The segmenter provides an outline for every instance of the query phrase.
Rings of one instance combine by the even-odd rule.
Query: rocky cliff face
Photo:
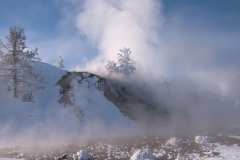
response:
[[[61,97],[58,102],[62,104],[66,107],[71,107],[77,117],[81,120],[84,116],[84,110],[76,102],[76,97],[81,95],[81,87],[78,86],[84,86],[89,89],[94,88],[104,95],[104,97],[115,105],[119,110],[122,114],[142,124],[147,124],[162,121],[168,118],[169,112],[166,106],[159,107],[158,104],[152,96],[151,93],[147,93],[142,89],[138,87],[131,85],[127,83],[120,82],[120,81],[107,78],[103,78],[97,75],[85,72],[69,72],[61,78],[57,83],[57,85],[61,86],[60,93]],[[84,98],[91,104],[90,96]],[[77,90],[79,92],[73,92]],[[78,93],[80,95],[75,95]]]

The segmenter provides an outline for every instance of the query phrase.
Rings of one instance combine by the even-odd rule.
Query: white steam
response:
[[[163,14],[164,5],[158,0],[87,0],[81,1],[73,0],[72,3],[76,7],[74,11],[64,10],[66,15],[62,25],[62,30],[66,30],[58,40],[54,40],[55,44],[49,44],[54,48],[58,48],[58,50],[52,49],[54,53],[62,55],[63,57],[70,57],[72,63],[75,60],[81,62],[79,59],[91,59],[83,68],[81,64],[74,69],[81,71],[87,71],[103,75],[107,73],[104,67],[107,60],[116,61],[118,51],[124,47],[130,48],[132,52],[130,58],[136,62],[136,71],[132,77],[142,77],[137,80],[132,78],[129,86],[138,88],[135,91],[143,97],[146,98],[138,89],[146,90],[154,94],[158,107],[162,107],[161,104],[170,108],[171,115],[167,122],[162,126],[156,123],[156,130],[162,132],[163,129],[168,134],[172,131],[173,133],[183,131],[187,132],[203,130],[207,128],[227,126],[239,122],[240,104],[240,64],[239,47],[233,47],[229,48],[228,43],[236,46],[236,40],[240,34],[221,33],[201,30],[192,28],[184,23],[187,21],[181,11],[167,17]],[[119,136],[120,131],[114,127],[106,128],[98,123],[86,124],[84,136],[95,136],[88,133],[97,133],[101,136],[108,136],[112,133]],[[74,128],[79,122],[71,123],[74,121],[70,120],[63,124],[69,127],[63,128],[64,132],[71,130],[70,140],[75,139],[79,134],[80,127]],[[46,134],[50,135],[50,139],[62,129],[60,126],[51,127],[57,122],[47,121],[47,128],[52,128]],[[172,80],[172,84],[168,91],[161,83],[161,77],[165,74]],[[73,19],[80,35],[69,36],[73,26],[64,25],[72,23]],[[97,47],[98,53],[93,59],[90,52],[81,50],[90,47],[91,46],[93,50]],[[0,131],[1,138],[7,136],[7,130],[12,129],[11,124]],[[59,136],[54,140],[63,138],[67,133],[61,132]],[[32,130],[26,135],[33,135],[33,140],[37,131]],[[65,113],[59,116],[61,120],[69,115]],[[51,102],[42,106],[53,106]],[[45,47],[47,53],[50,53],[49,47]],[[55,104],[58,99],[51,99]],[[43,42],[43,46],[46,46],[48,42]],[[40,127],[46,128],[46,126],[39,124]],[[56,77],[56,73],[52,74],[48,74]],[[60,41],[64,38],[64,43]],[[234,56],[233,60],[229,59]],[[23,137],[22,133],[19,137]],[[70,13],[71,16],[66,16]]]
[[[162,73],[163,58],[164,54],[163,49],[163,42],[162,42],[159,34],[164,18],[160,14],[162,5],[159,1],[151,0],[143,0],[139,1],[133,0],[114,1],[100,0],[99,1],[89,0],[84,3],[83,11],[79,13],[76,20],[76,24],[81,34],[86,36],[93,44],[97,46],[99,54],[85,67],[95,73],[99,67],[105,72],[104,66],[107,60],[116,60],[117,54],[123,47],[130,48],[132,52],[131,57],[137,64],[137,69],[143,73],[151,73],[155,72]]]
[[[237,106],[240,98],[240,87],[239,60],[234,60],[231,57],[239,58],[239,49],[236,44],[237,37],[239,37],[239,33],[234,34],[226,29],[224,32],[213,32],[203,25],[197,26],[202,21],[209,21],[200,19],[196,22],[191,18],[188,19],[186,13],[192,13],[188,11],[185,13],[180,10],[167,16],[163,11],[164,6],[161,1],[153,0],[126,0],[118,1],[102,0],[96,1],[92,0],[88,0],[83,2],[82,10],[77,13],[76,20],[76,25],[81,35],[86,37],[90,43],[98,49],[98,55],[86,64],[85,68],[77,67],[76,70],[87,70],[94,73],[106,75],[105,65],[107,60],[111,60],[116,61],[117,54],[122,47],[129,47],[132,52],[131,57],[136,63],[136,72],[134,76],[141,75],[140,81],[144,80],[152,86],[152,90],[160,96],[159,92],[164,92],[162,88],[156,85],[162,81],[160,77],[165,74],[172,79],[173,83],[170,89],[172,96],[169,101],[171,101],[171,106],[175,106],[177,110],[184,110],[179,103],[184,97],[190,93],[194,93],[200,97],[201,104],[198,109],[193,109],[192,114],[197,116],[193,120],[197,127],[205,124],[205,122],[201,121],[201,117],[205,117],[205,120],[210,121],[213,117],[214,121],[210,126],[214,126],[223,114],[227,118],[227,114],[233,105],[224,104],[220,99],[224,97]],[[210,109],[214,106],[218,107],[222,106],[227,107],[217,113]],[[174,122],[178,122],[179,119],[176,115]],[[210,111],[205,115],[205,108]],[[185,108],[187,111],[192,109]],[[219,25],[216,23],[211,25]],[[217,97],[215,99],[210,97]]]
[[[88,0],[81,3],[82,7],[76,17],[76,26],[82,36],[86,37],[91,44],[98,49],[98,55],[91,59],[84,68],[82,66],[76,67],[76,70],[87,70],[94,73],[101,74],[106,74],[105,64],[107,60],[112,60],[116,62],[117,54],[121,48],[126,47],[130,48],[132,52],[130,58],[136,62],[136,75],[143,75],[143,79],[147,80],[150,77],[158,78],[160,82],[160,77],[166,74],[171,77],[182,76],[193,78],[194,81],[198,83],[198,86],[207,91],[222,96],[227,96],[235,100],[240,99],[239,84],[239,62],[235,60],[231,60],[232,57],[240,58],[236,56],[239,51],[239,47],[236,47],[236,38],[239,37],[239,33],[231,33],[230,31],[218,32],[213,32],[203,25],[193,28],[190,24],[196,25],[206,21],[199,19],[197,23],[191,18],[187,19],[187,13],[192,13],[186,9],[186,13],[181,10],[176,11],[167,16],[163,11],[164,7],[161,1],[153,0],[124,0],[120,1],[116,0],[101,0],[97,1],[93,0]],[[231,48],[226,44],[231,42]]]

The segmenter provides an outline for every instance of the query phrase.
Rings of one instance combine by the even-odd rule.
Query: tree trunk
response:
[[[17,83],[17,78],[16,69],[14,72],[14,97],[18,97]]]
[[[14,78],[13,76],[14,80],[13,78],[14,84],[14,97],[18,97],[18,93],[17,84],[18,86],[17,81],[18,83],[17,78],[17,64],[16,59],[17,55],[16,50],[16,42],[15,40],[13,51],[13,60],[14,66],[13,64],[14,68],[13,70]]]

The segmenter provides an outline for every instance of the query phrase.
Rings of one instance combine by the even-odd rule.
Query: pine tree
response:
[[[61,56],[60,56],[53,62],[55,62],[54,66],[58,68],[64,68],[63,61],[63,60]]]
[[[36,49],[31,51],[27,50],[27,45],[26,47],[25,41],[27,37],[24,34],[24,28],[23,28],[15,26],[9,28],[10,33],[8,37],[6,35],[7,43],[2,45],[5,52],[3,52],[1,56],[0,67],[0,82],[5,83],[8,87],[12,86],[13,88],[14,93],[14,97],[18,97],[18,93],[21,92],[27,92],[32,91],[38,89],[43,89],[44,87],[43,85],[44,81],[41,71],[34,71],[33,66],[33,62],[39,59],[36,56],[38,55],[37,51],[38,51],[37,47]]]

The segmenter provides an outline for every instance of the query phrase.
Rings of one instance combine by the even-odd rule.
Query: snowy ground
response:
[[[220,159],[235,160],[240,160],[240,140],[229,137],[229,135],[219,134],[215,135],[211,134],[212,135],[201,135],[193,137],[172,137],[168,138],[152,137],[139,137],[129,138],[118,140],[99,140],[83,142],[78,142],[70,144],[63,144],[59,146],[50,145],[46,146],[32,146],[24,147],[18,146],[1,149],[0,157],[13,158],[38,159],[44,159],[48,160],[60,157],[65,154],[68,154],[68,159],[75,159],[81,156],[84,157],[88,157],[89,159],[110,160],[115,160],[119,159],[126,160],[165,160],[169,159],[182,160],[216,160]],[[234,135],[235,136],[239,136],[239,133]],[[0,159],[1,160],[6,160],[4,159]]]
[[[56,84],[61,78],[67,74],[67,71],[61,70],[47,64],[40,63],[36,63],[34,68],[43,69],[46,82],[46,89],[34,92],[34,103],[23,103],[20,98],[13,98],[13,91],[8,91],[6,86],[0,85],[0,160],[9,160],[7,158],[41,160],[51,160],[55,158],[62,157],[62,155],[67,154],[69,159],[85,158],[104,160],[115,160],[119,159],[126,160],[159,160],[174,159],[178,160],[225,159],[240,159],[240,132],[238,129],[231,132],[225,133],[216,132],[212,134],[202,133],[198,135],[185,137],[177,136],[182,131],[177,130],[176,137],[166,137],[166,134],[152,137],[143,137],[140,124],[123,114],[119,108],[104,96],[109,92],[104,92],[97,87],[102,84],[99,81],[99,77],[85,72],[73,74],[70,85],[72,89]],[[201,116],[207,112],[204,110],[202,115],[198,113],[200,120],[205,119]],[[180,130],[185,130],[182,128],[188,124],[183,123],[182,126],[178,126]],[[233,108],[231,115],[238,109]],[[221,124],[219,121],[215,120],[217,124]],[[210,122],[212,117],[209,116],[210,120],[205,122]],[[185,121],[189,122],[190,120],[185,118]],[[64,92],[60,94],[61,88]],[[171,112],[177,114],[180,112]],[[203,121],[201,124],[206,125]],[[184,128],[192,128],[188,126]],[[65,100],[60,103],[61,100]]]
[[[137,124],[124,115],[123,115],[115,105],[104,97],[103,92],[98,90],[97,85],[98,78],[96,76],[88,77],[90,73],[84,73],[80,76],[75,76],[71,83],[72,89],[64,95],[71,95],[69,103],[58,103],[64,96],[60,94],[61,86],[57,85],[57,83],[63,76],[67,74],[67,71],[59,69],[50,65],[42,63],[36,63],[34,68],[43,70],[46,84],[45,85],[45,89],[34,92],[34,102],[22,102],[22,97],[13,98],[13,91],[7,91],[7,86],[0,84],[0,144],[5,144],[7,145],[17,143],[21,143],[25,144],[30,141],[39,142],[51,140],[54,141],[66,138],[77,137],[76,135],[87,136],[92,136],[96,137],[95,132],[99,135],[107,135],[112,130],[121,131],[117,128],[123,128],[122,131]],[[81,80],[81,84],[77,82]]]

